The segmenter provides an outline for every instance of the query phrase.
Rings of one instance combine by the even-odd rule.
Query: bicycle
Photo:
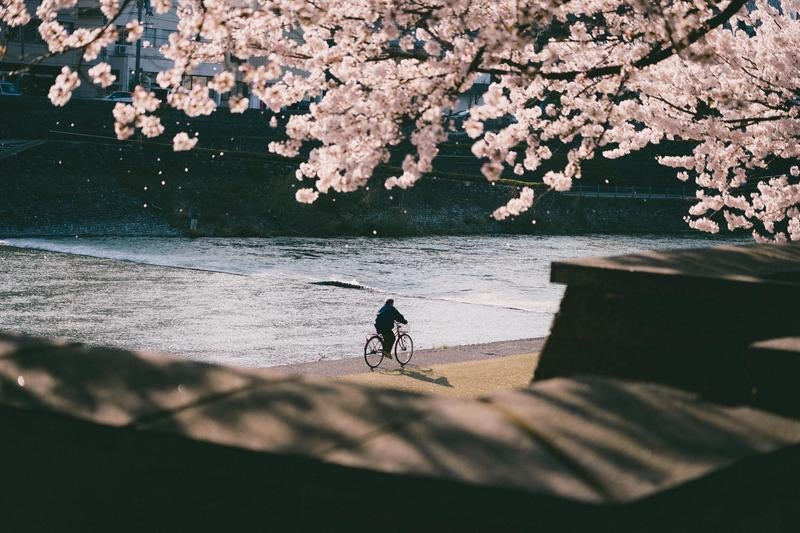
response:
[[[413,340],[406,329],[398,322],[395,327],[395,341],[393,346],[394,356],[402,368],[412,359],[414,349]],[[366,341],[364,348],[364,354],[365,362],[371,370],[379,366],[384,357],[383,352],[384,342],[381,334],[376,333],[369,336]]]

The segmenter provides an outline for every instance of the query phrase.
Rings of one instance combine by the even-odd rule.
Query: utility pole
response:
[[[141,46],[142,48],[141,38],[136,41],[135,68],[135,79],[136,85],[141,85]],[[137,0],[137,21],[141,27],[142,21],[144,0]]]

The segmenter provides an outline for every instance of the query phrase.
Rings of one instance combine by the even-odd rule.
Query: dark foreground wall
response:
[[[0,235],[26,235],[123,234],[170,235],[188,228],[188,211],[194,206],[201,212],[198,234],[221,236],[318,235],[393,235],[526,233],[630,232],[673,233],[687,230],[682,218],[689,206],[684,200],[569,196],[543,191],[534,208],[516,219],[500,223],[490,218],[490,212],[518,194],[518,187],[479,181],[427,178],[411,189],[387,191],[378,178],[365,190],[347,194],[329,193],[310,206],[297,203],[293,196],[300,184],[293,177],[296,163],[261,152],[234,152],[205,149],[175,154],[168,146],[121,143],[52,141],[2,160],[4,193],[0,200]]]
[[[0,474],[0,521],[3,531],[404,531],[691,532],[730,531],[793,532],[800,526],[795,486],[800,470],[800,422],[754,409],[724,407],[667,387],[591,377],[549,380],[525,390],[499,392],[480,401],[445,398],[268,372],[195,363],[180,359],[0,334]]]
[[[760,399],[765,394],[785,398],[779,412],[800,412],[800,395],[795,394],[791,402],[786,400],[786,375],[796,376],[796,367],[789,362],[797,355],[780,357],[765,347],[755,355],[750,346],[755,342],[779,337],[800,336],[797,303],[800,298],[800,243],[779,245],[751,245],[641,253],[605,258],[591,258],[553,263],[551,270],[551,281],[568,285],[535,374],[536,381],[582,374],[591,374],[662,383],[694,391],[717,401],[775,406],[776,400]]]

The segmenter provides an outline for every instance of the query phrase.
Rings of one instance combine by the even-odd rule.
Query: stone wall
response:
[[[0,201],[0,231],[1,235],[64,234],[173,234],[188,227],[187,214],[191,206],[200,209],[199,234],[221,236],[320,235],[366,235],[483,234],[488,233],[681,232],[687,229],[682,219],[689,205],[684,201],[566,196],[539,190],[541,198],[532,210],[516,219],[500,223],[490,218],[490,213],[518,193],[518,187],[477,180],[426,178],[412,189],[387,191],[377,176],[369,188],[350,194],[325,194],[312,206],[298,204],[293,198],[299,183],[293,178],[296,162],[265,153],[202,149],[177,154],[167,145],[108,142],[52,141],[4,160],[2,182],[7,192]]]
[[[759,389],[765,387],[763,365],[748,357],[753,342],[779,337],[800,335],[796,306],[800,291],[800,244],[750,245],[640,253],[607,258],[592,258],[552,263],[551,281],[568,285],[535,374],[535,380],[589,374],[660,383],[693,391],[715,400],[736,403],[757,403]]]
[[[141,200],[102,167],[113,167],[83,147],[76,150],[74,146],[45,144],[0,161],[3,170],[0,176],[0,237],[32,236],[119,235],[165,236],[180,235],[180,231],[170,225],[164,217],[150,209],[143,209]]]

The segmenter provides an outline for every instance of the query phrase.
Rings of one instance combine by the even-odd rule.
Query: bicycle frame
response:
[[[365,352],[364,356],[368,366],[373,369],[379,365],[383,358],[382,354],[377,362],[371,363],[369,357],[378,353],[375,346],[368,350],[372,339],[379,339],[381,344],[381,350],[388,352],[394,351],[402,367],[409,362],[413,354],[413,341],[409,334],[409,330],[403,327],[406,325],[399,323],[394,323],[394,341],[392,345],[388,347],[385,344],[385,338],[379,331],[366,337],[365,343]],[[407,347],[411,347],[407,357],[399,358],[398,349],[402,351],[405,355]],[[404,338],[408,341],[400,341]]]

